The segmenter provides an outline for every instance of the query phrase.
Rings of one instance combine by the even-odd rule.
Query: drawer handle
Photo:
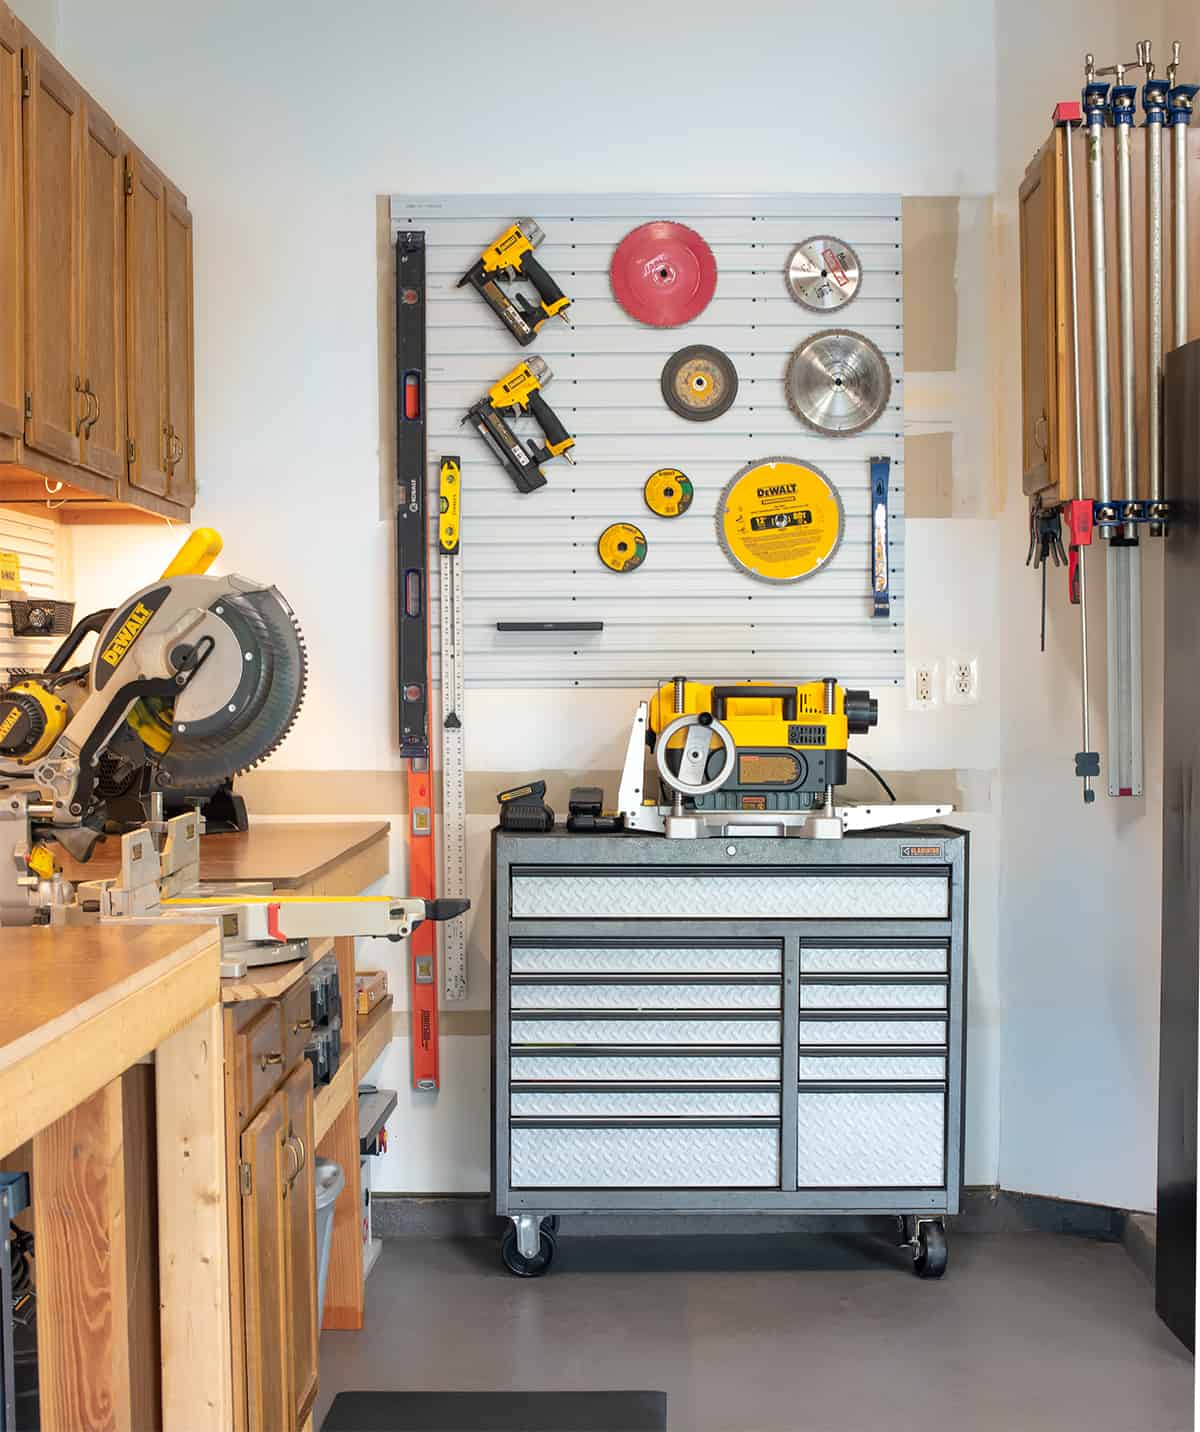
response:
[[[290,1184],[295,1181],[304,1169],[307,1161],[304,1141],[297,1135],[291,1135],[287,1142],[287,1150],[293,1162],[294,1166],[286,1181]]]
[[[292,1024],[291,1031],[294,1035],[303,1030],[311,1030],[314,1026],[314,1021],[311,1018],[303,1020],[299,1020]]]
[[[283,1055],[282,1051],[277,1051],[266,1054],[260,1055],[259,1060],[260,1070],[265,1071],[271,1065],[282,1064],[283,1060]]]

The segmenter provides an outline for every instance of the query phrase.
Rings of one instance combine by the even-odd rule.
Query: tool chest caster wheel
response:
[[[510,1224],[501,1238],[501,1257],[508,1270],[516,1276],[530,1278],[542,1276],[551,1266],[557,1247],[557,1240],[548,1226],[549,1219],[542,1222],[539,1232],[539,1252],[531,1258],[525,1257],[518,1249],[516,1228]]]
[[[924,1279],[941,1278],[946,1270],[948,1259],[948,1247],[944,1223],[938,1222],[923,1222],[918,1226],[913,1248],[913,1270],[915,1275]]]

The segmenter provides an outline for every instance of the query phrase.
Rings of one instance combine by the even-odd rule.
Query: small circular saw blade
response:
[[[784,271],[789,294],[804,307],[820,313],[842,308],[853,300],[859,290],[862,274],[860,259],[852,247],[838,238],[827,235],[817,235],[804,240],[791,251]]]
[[[647,554],[648,544],[644,532],[633,523],[620,522],[612,524],[603,531],[597,541],[597,553],[603,565],[613,572],[631,572],[641,566]]]
[[[665,401],[674,412],[691,421],[711,421],[726,412],[734,402],[738,391],[738,376],[732,360],[720,350],[708,345],[690,345],[672,354],[662,368],[661,389]]]
[[[715,291],[717,270],[715,257],[703,237],[689,226],[660,219],[637,227],[625,236],[617,246],[610,265],[610,280],[617,303],[635,320],[654,327],[675,327],[689,322],[705,310]]]
[[[661,468],[652,473],[643,486],[644,500],[649,510],[661,517],[673,518],[683,515],[691,507],[694,497],[694,488],[692,482],[681,470],[673,468]]]
[[[886,409],[891,390],[891,375],[885,356],[875,344],[860,333],[845,329],[828,329],[811,335],[794,350],[788,362],[785,378],[785,392],[790,409],[812,430],[825,436],[852,436],[872,426]]]

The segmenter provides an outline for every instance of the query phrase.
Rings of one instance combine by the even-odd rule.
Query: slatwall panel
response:
[[[850,683],[899,684],[903,679],[904,564],[903,485],[903,374],[900,200],[895,196],[558,195],[392,196],[392,229],[423,228],[427,237],[428,405],[430,512],[435,514],[439,455],[457,452],[464,461],[463,548],[468,683],[479,687],[650,685],[681,670],[694,679],[805,679],[831,673]],[[721,489],[745,463],[780,456],[799,458],[823,470],[840,491],[846,514],[841,548],[822,572],[799,584],[773,588],[734,569],[717,543],[714,514]],[[865,435],[842,439],[817,436],[786,406],[782,379],[789,354],[806,335],[832,326],[860,330],[885,352],[894,378],[889,408]],[[676,329],[654,329],[631,320],[611,297],[608,269],[616,243],[637,224],[665,216],[689,224],[707,239],[719,265],[716,295],[699,319]],[[558,459],[544,465],[547,487],[521,495],[480,437],[458,421],[492,384],[530,353],[546,358],[554,374],[543,395],[577,439],[575,469]],[[537,257],[572,298],[573,330],[552,319],[529,348],[521,349],[474,289],[454,286],[473,261],[516,217],[535,217],[547,235]],[[712,343],[733,358],[741,384],[735,406],[713,422],[690,423],[667,408],[658,386],[664,362],[678,347]],[[783,267],[793,244],[824,232],[853,245],[865,269],[859,295],[831,316],[814,314],[795,303],[784,286]],[[871,618],[869,555],[869,457],[891,456],[891,620]],[[614,521],[634,521],[646,534],[650,551],[642,567],[629,575],[609,572],[595,554],[597,536]],[[659,519],[644,506],[641,487],[652,470],[681,467],[697,492],[691,510],[678,519]],[[497,633],[496,621],[601,620],[604,632],[584,635]]]
[[[58,578],[58,552],[59,530],[57,524],[45,518],[0,508],[0,550],[17,552],[20,558],[22,591],[29,596],[63,598],[64,592]],[[0,683],[12,668],[41,668],[61,642],[61,638],[13,638],[11,612],[7,597],[0,597]]]

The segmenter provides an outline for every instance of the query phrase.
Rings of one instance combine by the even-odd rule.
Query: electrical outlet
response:
[[[946,678],[946,700],[948,704],[964,705],[977,703],[979,699],[979,682],[978,659],[972,656],[951,658],[948,664]]]
[[[929,710],[937,707],[940,703],[940,664],[935,662],[911,666],[908,670],[908,704],[911,710]]]

